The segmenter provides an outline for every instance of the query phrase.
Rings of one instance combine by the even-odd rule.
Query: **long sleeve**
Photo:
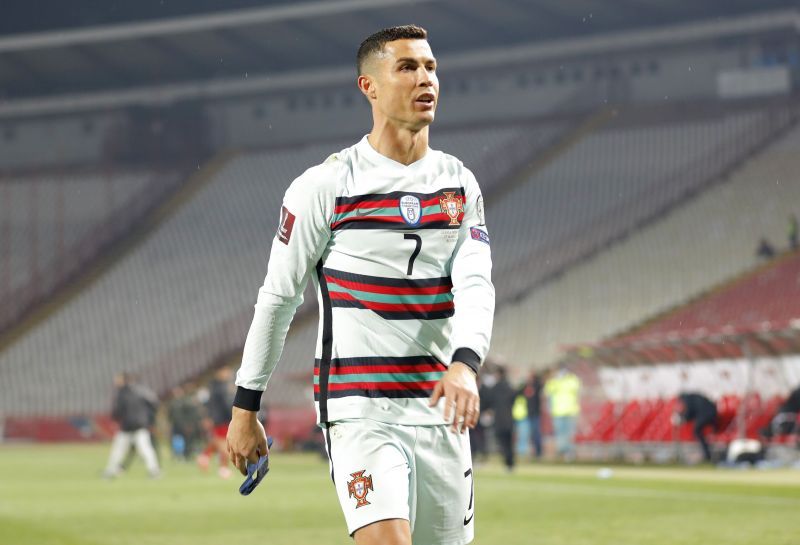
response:
[[[491,278],[491,269],[492,265],[489,234],[486,226],[482,196],[474,175],[464,167],[465,184],[465,195],[464,214],[451,266],[455,312],[451,344],[454,348],[453,360],[463,362],[472,367],[476,372],[488,353],[493,323],[495,300],[495,293]]]
[[[303,291],[316,263],[325,250],[331,234],[329,226],[335,203],[336,171],[335,160],[329,160],[324,164],[311,168],[293,182],[285,194],[278,230],[273,241],[265,281],[258,294],[254,315],[244,347],[242,364],[236,375],[237,394],[233,405],[250,410],[258,410],[261,394],[266,388],[268,381],[280,358],[289,326],[297,308],[303,302]]]

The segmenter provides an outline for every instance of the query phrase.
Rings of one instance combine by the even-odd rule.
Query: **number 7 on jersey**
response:
[[[421,250],[422,242],[420,235],[414,234],[404,234],[404,239],[409,240],[415,240],[416,243],[415,248],[410,257],[407,270],[407,275],[411,276],[413,269],[413,265],[415,260],[419,254]]]

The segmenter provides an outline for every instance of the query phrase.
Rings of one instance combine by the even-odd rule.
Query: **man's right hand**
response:
[[[232,408],[232,417],[227,434],[227,445],[228,453],[232,463],[238,468],[242,475],[247,475],[247,462],[256,463],[261,455],[268,454],[267,440],[264,428],[257,418],[257,412],[245,410],[237,407]]]

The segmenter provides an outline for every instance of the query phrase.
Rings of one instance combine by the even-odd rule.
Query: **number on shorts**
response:
[[[471,485],[470,488],[470,495],[469,504],[467,509],[467,513],[469,513],[469,517],[464,516],[464,526],[468,525],[474,516],[473,506],[474,492],[474,479],[473,475],[472,468],[470,468],[464,472],[465,478],[470,478]]]

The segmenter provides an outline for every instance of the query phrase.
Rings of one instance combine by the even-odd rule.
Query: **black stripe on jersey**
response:
[[[332,367],[370,366],[401,365],[445,365],[436,358],[432,356],[412,356],[396,357],[374,356],[366,357],[332,358],[330,363]],[[319,367],[322,359],[315,358],[315,367]]]
[[[319,401],[320,424],[328,424],[328,411],[327,407],[328,391],[328,382],[329,378],[333,339],[332,318],[332,308],[326,280],[323,271],[323,263],[321,259],[316,265],[316,269],[322,302],[322,309],[323,319],[322,323],[321,354],[321,359],[319,367],[319,395],[315,395],[315,400]]]
[[[336,205],[353,204],[363,202],[369,202],[387,200],[399,199],[404,196],[414,196],[423,201],[431,199],[441,195],[445,192],[453,192],[464,197],[464,191],[463,187],[451,187],[449,188],[442,188],[432,193],[424,193],[396,191],[388,193],[381,193],[358,195],[347,197],[338,197],[334,200]]]
[[[326,444],[326,450],[330,463],[330,472],[331,480],[335,486],[335,474],[333,465],[333,461],[331,451],[332,446],[330,436],[330,431],[331,425],[328,425],[327,428],[322,430],[325,438]]]
[[[337,231],[351,229],[377,229],[394,230],[413,231],[431,229],[460,229],[460,224],[451,225],[449,221],[444,220],[427,222],[422,222],[416,225],[409,225],[404,222],[394,222],[372,221],[367,220],[351,221],[345,220],[331,230]]]
[[[335,308],[353,308],[366,310],[370,310],[386,320],[408,320],[417,319],[430,320],[448,318],[454,316],[454,309],[439,310],[431,311],[390,311],[370,309],[358,301],[348,300],[337,300],[328,301]]]
[[[431,396],[434,388],[425,389],[391,390],[369,389],[365,389],[355,388],[357,389],[340,390],[330,391],[326,397],[330,399],[355,396],[357,397],[378,398],[426,398]],[[315,401],[319,401],[320,394],[315,394]]]
[[[323,273],[335,279],[340,279],[346,281],[381,286],[415,288],[423,288],[441,286],[452,286],[452,281],[450,276],[444,277],[420,279],[416,280],[401,278],[396,278],[380,277],[358,274],[326,268],[322,268]]]

